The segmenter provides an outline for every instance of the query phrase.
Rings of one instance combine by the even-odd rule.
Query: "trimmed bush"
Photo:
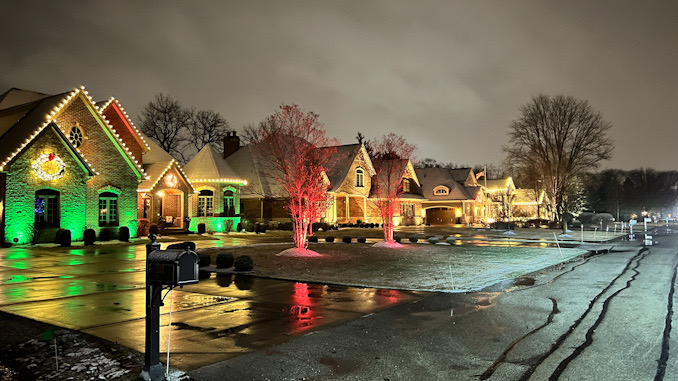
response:
[[[251,257],[247,255],[242,255],[238,257],[237,257],[234,262],[234,270],[237,271],[252,271],[254,265],[253,261]]]
[[[455,238],[453,237],[449,237],[446,239],[446,243],[451,244],[455,244],[456,242]]]
[[[197,226],[198,235],[199,234],[205,234],[206,230],[206,226],[205,223],[199,223]]]
[[[206,279],[211,277],[211,271],[199,270],[199,275],[198,273],[199,279]]]
[[[318,242],[318,237],[314,235],[309,237],[308,236],[308,241],[311,242]]]
[[[233,267],[234,261],[234,257],[232,253],[228,252],[226,253],[220,253],[217,255],[216,262],[216,267],[219,268],[228,268]]]
[[[352,238],[349,236],[343,236],[342,238],[342,242],[346,243],[350,243],[352,242]]]
[[[366,243],[366,238],[364,237],[359,237],[357,240],[358,243]]]
[[[414,236],[410,236],[409,239],[410,242],[412,243],[416,243],[418,242],[418,238]]]
[[[211,264],[211,256],[208,254],[200,253],[202,254],[198,254],[199,262],[199,267],[203,267],[208,266]]]
[[[59,229],[56,233],[56,243],[58,244],[62,247],[70,247],[72,242],[71,237],[71,231],[66,229]]]
[[[243,228],[243,224],[240,222],[239,222],[236,227],[236,231],[239,232],[241,232]]]
[[[394,241],[398,243],[401,243],[402,239],[403,238],[399,236],[395,236],[397,237],[394,237]]]
[[[432,244],[437,244],[439,242],[439,238],[437,237],[430,237],[428,240],[429,243]]]
[[[123,226],[119,228],[118,235],[118,239],[121,241],[125,242],[129,242],[130,236],[130,232],[128,227],[127,226]]]
[[[83,240],[85,245],[93,245],[96,240],[96,233],[94,229],[86,229],[84,232]]]
[[[334,242],[334,239],[336,239],[332,236],[328,236],[325,238],[326,242]]]

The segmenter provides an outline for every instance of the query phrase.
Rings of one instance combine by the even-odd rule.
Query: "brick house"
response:
[[[188,179],[193,185],[197,193],[192,196],[189,201],[190,231],[198,231],[198,224],[204,223],[207,232],[213,232],[234,231],[240,221],[241,206],[240,187],[247,185],[247,181],[240,178],[226,162],[220,153],[215,150],[209,143],[185,165],[184,172]]]
[[[141,134],[149,146],[149,151],[143,155],[143,167],[148,176],[146,180],[140,183],[138,189],[138,217],[140,225],[144,228],[140,234],[148,234],[146,227],[157,225],[162,233],[187,231],[189,227],[190,216],[189,211],[190,197],[195,193],[195,189],[183,170],[182,165],[174,158],[151,139]]]
[[[137,157],[126,145],[96,106],[83,87],[66,93],[51,95],[12,88],[0,96],[0,137],[3,143],[0,149],[0,212],[2,216],[2,233],[4,241],[21,243],[54,241],[57,229],[69,229],[74,240],[82,239],[84,230],[92,227],[98,234],[104,229],[116,230],[126,225],[133,236],[136,231],[136,192],[138,181],[146,177]]]

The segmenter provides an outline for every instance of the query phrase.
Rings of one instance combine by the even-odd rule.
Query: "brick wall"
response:
[[[125,117],[119,113],[117,109],[117,105],[113,101],[103,113],[113,128],[132,153],[135,159],[140,163],[142,162],[142,147],[137,140],[123,118]]]
[[[51,128],[45,128],[34,140],[15,160],[7,169],[6,197],[5,214],[6,218],[5,239],[11,243],[15,237],[19,243],[27,243],[31,242],[35,217],[35,194],[38,189],[51,189],[60,192],[60,227],[71,230],[73,240],[81,239],[85,228],[86,202],[86,183],[88,176],[78,160],[66,149],[59,135]],[[64,161],[65,169],[63,177],[55,180],[44,180],[39,178],[32,168],[33,162],[41,155],[47,153],[54,153]]]
[[[125,153],[120,151],[112,140],[106,127],[101,125],[93,115],[94,111],[86,104],[81,95],[59,114],[56,121],[66,132],[74,125],[78,125],[85,135],[85,139],[79,149],[82,154],[99,174],[90,179],[87,184],[86,213],[86,226],[99,231],[98,222],[98,207],[99,191],[108,187],[112,187],[119,190],[118,201],[119,218],[120,226],[129,226],[132,235],[136,233],[137,219],[137,193],[138,177],[125,159]]]

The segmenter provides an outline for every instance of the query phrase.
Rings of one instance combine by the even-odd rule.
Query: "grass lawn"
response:
[[[407,244],[397,249],[372,247],[372,244],[349,243],[336,242],[310,244],[309,249],[321,253],[322,257],[295,257],[277,256],[281,251],[293,247],[292,243],[263,244],[235,247],[203,249],[198,252],[211,254],[213,264],[219,252],[231,252],[234,256],[249,255],[254,261],[254,275],[258,276],[312,282],[383,288],[455,292],[477,290],[505,280],[512,279],[574,258],[587,252],[579,249],[562,249],[563,257],[557,248],[545,247],[447,245],[432,245],[427,243]]]

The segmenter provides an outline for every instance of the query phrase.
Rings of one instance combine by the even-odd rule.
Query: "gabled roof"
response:
[[[37,137],[42,130],[49,126],[54,126],[58,128],[70,149],[74,150],[80,158],[86,162],[77,148],[72,145],[65,136],[65,132],[52,121],[53,117],[77,95],[78,89],[70,92],[39,99],[31,102],[0,110],[0,138],[2,142],[0,146],[0,172],[9,163],[29,144]],[[96,173],[90,164],[86,164],[89,170]]]
[[[49,97],[50,95],[42,93],[19,89],[17,88],[12,88],[4,93],[0,95],[0,110],[2,110],[16,106],[21,105],[32,102]]]
[[[451,175],[454,180],[459,183],[463,185],[468,179],[475,184],[475,177],[472,168],[456,168],[454,169],[449,169]]]
[[[40,131],[60,115],[63,109],[69,105],[76,99],[81,99],[90,110],[93,116],[106,132],[137,176],[144,177],[143,170],[140,163],[136,163],[132,155],[120,139],[116,138],[114,129],[105,120],[96,107],[85,89],[81,87],[70,92],[52,96],[40,97],[45,94],[33,93],[38,95],[31,96],[29,92],[21,90],[23,96],[12,96],[14,100],[34,98],[39,99],[27,103],[14,106],[0,111],[0,133],[3,143],[0,147],[0,170],[22,150],[24,146],[34,139]],[[2,95],[7,97],[14,92],[10,91]],[[65,136],[65,131],[61,129]]]
[[[102,114],[109,109],[109,108],[115,110],[116,113],[123,121],[125,125],[129,130],[132,135],[138,142],[144,152],[149,150],[150,148],[147,143],[142,134],[136,127],[125,111],[121,104],[113,96],[109,100],[105,101],[97,102],[96,106],[100,111],[101,115]]]
[[[189,179],[193,182],[218,182],[239,183],[246,185],[247,181],[239,177],[236,173],[222,157],[217,150],[209,143],[204,147],[184,166],[184,172]]]
[[[177,171],[181,176],[184,182],[186,182],[193,193],[195,193],[195,189],[192,184],[183,171],[179,162],[173,159],[169,161],[159,162],[144,164],[144,168],[147,178],[139,184],[137,192],[151,192],[167,172],[173,167],[177,169]]]
[[[361,158],[364,160],[366,168],[364,168],[367,172],[369,176],[374,176],[376,173],[365,147],[361,144],[352,144],[348,145],[343,145],[324,148],[319,148],[322,150],[329,150],[334,149],[337,151],[332,155],[332,159],[330,162],[330,167],[326,173],[331,185],[331,191],[336,192],[343,183],[348,175],[353,163],[357,158]]]
[[[463,180],[461,184],[455,180],[455,176],[462,172],[445,168],[417,168],[415,171],[421,185],[423,197],[432,201],[457,200],[471,200],[475,198],[468,194],[468,189],[463,186]],[[432,191],[439,186],[443,186],[448,189],[448,195],[437,195]]]
[[[177,161],[176,159],[164,150],[154,141],[144,134],[139,132],[140,136],[144,139],[147,144],[149,148],[148,152],[144,153],[142,159],[144,166],[148,164],[163,162]]]
[[[247,179],[247,186],[241,189],[241,198],[276,197],[287,197],[287,192],[278,184],[276,180],[265,175],[265,164],[253,156],[251,145],[246,145],[227,157],[224,161],[241,177]]]
[[[478,183],[486,188],[486,191],[493,192],[498,192],[496,191],[505,192],[511,192],[515,190],[515,185],[514,187],[513,181],[511,177],[500,179],[491,179],[493,180],[488,179],[483,181],[479,181]]]
[[[406,177],[412,179],[417,187],[421,186],[420,184],[414,168],[410,160],[406,159],[394,159],[389,161],[393,168],[394,174],[398,177],[397,184],[399,186],[402,179]],[[388,173],[385,171],[379,171],[381,172],[371,178],[372,187],[370,191],[370,197],[378,197],[376,190],[376,184],[379,182],[383,184],[388,181]],[[409,192],[402,194],[401,198],[420,198],[421,196],[415,193]]]

